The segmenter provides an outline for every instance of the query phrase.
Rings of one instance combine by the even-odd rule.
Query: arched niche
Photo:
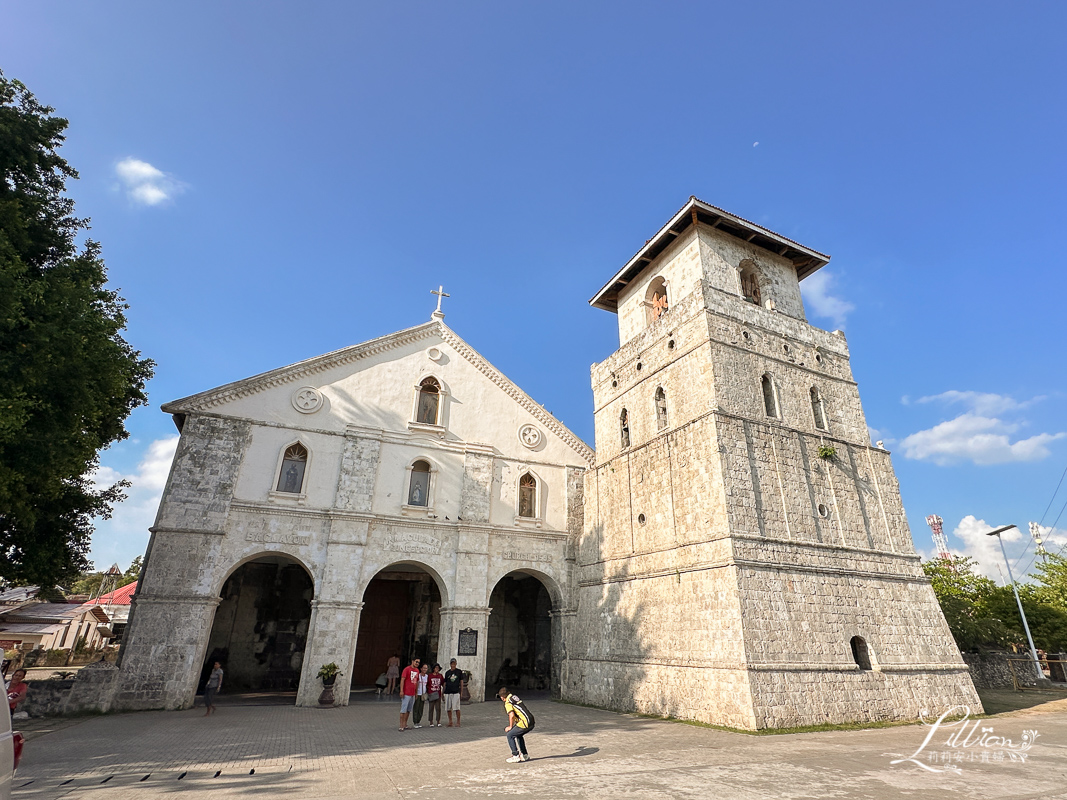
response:
[[[295,696],[299,685],[315,589],[313,575],[301,560],[289,554],[275,551],[249,555],[233,566],[222,580],[219,590],[219,601],[208,638],[198,689],[202,688],[215,661],[222,663],[225,674],[224,683],[228,693],[253,692],[276,692]]]

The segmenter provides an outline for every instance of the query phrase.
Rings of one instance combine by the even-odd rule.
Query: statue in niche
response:
[[[289,493],[299,493],[300,488],[300,474],[296,464],[291,464],[285,474],[285,479],[283,491]]]

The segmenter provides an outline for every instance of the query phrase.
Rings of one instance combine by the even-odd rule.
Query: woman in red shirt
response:
[[[434,663],[432,672],[427,678],[427,700],[429,707],[428,718],[430,727],[434,727],[434,716],[436,712],[436,724],[439,728],[442,725],[441,718],[442,694],[444,678],[441,672],[441,664]]]
[[[26,672],[22,669],[18,669],[13,674],[7,689],[7,696],[10,712],[13,713],[17,710],[17,706],[25,700],[29,686],[25,682]]]

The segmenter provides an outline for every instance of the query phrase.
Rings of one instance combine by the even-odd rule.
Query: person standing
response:
[[[397,684],[400,674],[399,668],[400,666],[400,660],[399,655],[395,654],[388,659],[387,664],[386,677],[388,682],[386,694],[390,696],[397,690]]]
[[[506,759],[507,763],[525,762],[530,760],[523,737],[534,729],[534,718],[520,698],[510,693],[506,687],[501,687],[497,695],[504,703],[504,707],[509,719],[509,723],[505,730],[512,756]]]
[[[434,663],[432,673],[428,676],[427,683],[427,702],[429,706],[428,715],[430,728],[434,726],[434,720],[436,714],[436,726],[441,727],[441,720],[442,690],[444,682],[444,677],[441,673],[441,664]]]
[[[421,728],[421,722],[426,700],[428,680],[428,674],[429,664],[423,664],[419,676],[419,682],[413,710],[413,719],[415,728]]]
[[[465,680],[465,673],[457,668],[457,661],[454,657],[450,662],[450,668],[444,675],[444,683],[443,694],[445,709],[449,720],[448,727],[453,727],[453,710],[456,714],[455,726],[460,728],[461,698],[461,690]]]
[[[399,728],[400,732],[406,730],[408,717],[413,707],[419,684],[419,658],[413,658],[409,666],[404,669],[401,675],[400,682],[401,706]]]
[[[10,713],[15,713],[19,704],[25,700],[28,690],[28,685],[25,681],[26,673],[25,669],[17,669],[12,675],[12,677],[7,687],[7,696]]]
[[[214,703],[215,697],[222,685],[224,673],[220,662],[216,661],[205,687],[204,694],[206,710],[205,716],[209,715],[216,710]]]

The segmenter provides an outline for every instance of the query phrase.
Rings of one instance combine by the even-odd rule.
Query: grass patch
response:
[[[669,722],[732,733],[754,736],[766,736],[833,731],[852,731],[917,725],[922,724],[922,720],[888,720],[842,723],[825,723],[814,725],[783,728],[767,728],[755,730],[744,729],[692,720],[635,712],[620,712],[590,704],[560,699],[554,701],[562,704],[622,714],[638,718]],[[970,714],[969,719],[988,718],[991,714]],[[954,721],[961,717],[947,717],[945,721]]]

